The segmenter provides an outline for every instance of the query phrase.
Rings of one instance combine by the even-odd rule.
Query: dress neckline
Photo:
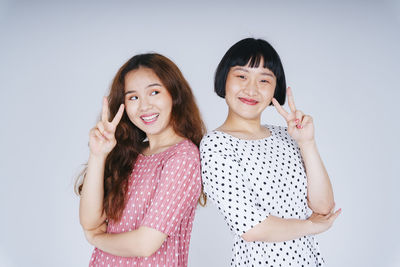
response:
[[[237,137],[231,134],[227,133],[223,131],[217,130],[213,130],[213,132],[221,133],[239,141],[252,142],[262,141],[270,139],[273,137],[274,133],[271,126],[269,125],[263,125],[261,126],[266,128],[270,131],[270,135],[266,137],[257,139],[245,139]]]
[[[186,138],[182,140],[175,144],[170,146],[166,149],[160,152],[155,153],[150,155],[144,155],[143,153],[139,153],[139,156],[146,158],[149,158],[162,155],[162,154],[170,152],[170,151],[179,145],[183,143],[189,139],[187,139]]]

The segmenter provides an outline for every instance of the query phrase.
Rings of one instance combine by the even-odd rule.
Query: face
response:
[[[261,60],[258,68],[251,68],[248,66],[235,66],[231,68],[227,76],[226,85],[225,99],[229,107],[229,112],[232,112],[244,119],[259,119],[264,109],[271,103],[276,85],[276,76],[268,69],[263,67],[263,60]]]
[[[160,135],[171,127],[170,125],[170,121],[172,106],[172,99],[168,91],[164,86],[156,74],[151,69],[150,68],[140,68],[129,72],[125,77],[125,101],[126,111],[129,118],[136,126],[148,135]]]

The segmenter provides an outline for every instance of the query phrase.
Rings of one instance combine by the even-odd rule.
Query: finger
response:
[[[313,120],[311,116],[307,115],[303,116],[303,119],[301,124],[303,127],[308,124],[313,122]]]
[[[304,113],[302,111],[298,110],[296,110],[295,113],[295,118],[296,118],[295,120],[297,128],[300,128],[298,129],[302,128],[302,124],[301,126],[303,119]]]
[[[336,205],[335,202],[333,206],[327,215],[325,215],[329,217],[332,216],[335,212],[335,207]]]
[[[99,130],[102,135],[104,135],[105,131],[105,129],[103,121],[99,121],[96,125],[97,129]]]
[[[289,114],[286,110],[285,111],[279,103],[274,97],[272,100],[272,102],[274,106],[278,112],[278,113],[284,117],[287,122],[288,120]]]
[[[341,208],[336,211],[336,212],[332,214],[330,218],[329,218],[332,222],[335,221],[340,214],[342,210],[341,209]]]
[[[287,122],[288,124],[288,128],[294,128],[298,125],[297,124],[295,119],[293,119]]]
[[[111,127],[113,126],[108,125],[108,127],[106,124],[104,131],[101,132],[101,134],[108,140],[110,140],[114,139],[115,128]]]
[[[106,97],[103,97],[102,113],[101,120],[104,122],[108,122],[109,120],[109,112],[108,101]]]
[[[94,130],[97,128],[92,128],[91,130],[90,128],[89,135],[90,136],[94,136]]]
[[[98,122],[96,126],[99,131],[103,137],[105,137],[106,140],[113,140],[114,138],[115,128],[109,123],[104,124],[101,120],[100,122]]]
[[[98,128],[92,128],[89,132],[89,141],[88,146],[90,144],[90,140],[91,138],[95,138],[96,137],[95,130]]]
[[[106,139],[104,135],[102,135],[98,129],[95,129],[94,132],[95,136],[100,139],[101,142],[106,142]]]
[[[124,109],[124,104],[121,104],[117,113],[111,123],[112,123],[112,124],[115,128],[119,123],[123,115]]]
[[[294,112],[296,111],[295,102],[294,104],[294,99],[291,88],[289,87],[287,88],[288,104],[289,105],[291,112],[295,113]]]

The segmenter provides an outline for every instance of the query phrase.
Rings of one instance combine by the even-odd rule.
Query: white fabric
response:
[[[313,236],[307,236],[297,239],[284,242],[271,243],[263,242],[247,242],[240,238],[242,234],[271,215],[283,218],[305,219],[312,213],[307,204],[307,180],[301,155],[296,142],[289,136],[285,127],[265,125],[271,131],[271,137],[255,140],[244,140],[220,131],[213,131],[204,136],[200,146],[203,185],[206,194],[224,216],[225,220],[234,236],[233,253],[230,266],[323,266],[324,262],[320,254],[318,244]]]

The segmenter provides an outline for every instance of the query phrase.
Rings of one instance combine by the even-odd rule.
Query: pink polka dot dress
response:
[[[148,156],[140,154],[137,159],[129,179],[128,192],[128,200],[120,221],[109,221],[107,233],[119,233],[131,231],[143,226],[155,229],[168,235],[161,247],[152,255],[148,257],[126,257],[114,256],[95,247],[89,266],[177,266],[187,266],[190,237],[198,199],[201,191],[200,162],[198,148],[189,140],[184,140],[162,152]]]

